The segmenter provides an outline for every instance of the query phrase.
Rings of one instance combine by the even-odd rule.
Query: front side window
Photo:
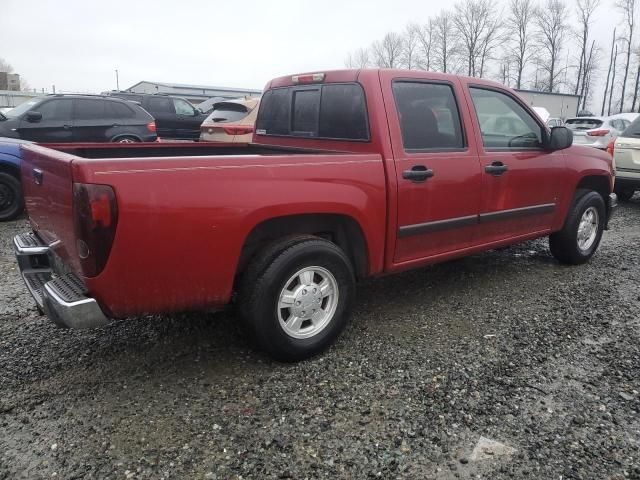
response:
[[[71,120],[71,115],[73,99],[55,99],[43,103],[38,107],[37,111],[41,113],[43,121],[54,120]]]
[[[504,149],[537,149],[542,148],[542,128],[526,110],[514,99],[509,95],[493,90],[471,87],[470,90],[481,132],[485,148]]]
[[[437,150],[460,149],[465,147],[464,137],[460,118],[452,87],[446,84],[417,82],[413,81],[394,81],[393,90],[401,128],[404,150]]]
[[[173,99],[175,110],[178,115],[189,116],[195,116],[195,110],[193,106],[188,102],[184,100],[180,99]]]
[[[105,116],[105,101],[97,99],[75,99],[75,119],[80,120],[90,120],[103,119]]]
[[[365,97],[361,85],[354,84],[333,84],[278,88],[265,92],[261,101],[256,126],[256,134],[261,135],[273,135],[342,140],[369,141],[369,132]]]

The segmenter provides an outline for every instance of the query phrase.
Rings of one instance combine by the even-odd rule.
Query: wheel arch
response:
[[[365,278],[369,273],[369,254],[367,241],[362,228],[356,219],[348,215],[327,213],[311,213],[309,214],[295,214],[276,217],[264,220],[253,227],[244,241],[236,270],[236,276],[243,272],[253,257],[268,244],[278,239],[294,235],[312,235],[329,240],[337,245],[345,252],[352,262],[357,278]]]
[[[20,166],[10,161],[7,161],[0,158],[0,172],[10,174],[19,180],[20,178]]]

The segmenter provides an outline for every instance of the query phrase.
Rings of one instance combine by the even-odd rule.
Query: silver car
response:
[[[565,126],[573,131],[573,144],[589,146],[605,150],[611,141],[615,140],[627,127],[631,123],[627,120],[622,118],[604,117],[580,117],[570,118],[565,121]]]

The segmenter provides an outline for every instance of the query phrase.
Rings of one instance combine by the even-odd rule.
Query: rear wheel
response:
[[[14,219],[21,214],[24,208],[24,202],[20,182],[17,178],[7,173],[0,173],[0,221],[6,221]]]
[[[624,202],[626,202],[630,200],[633,196],[635,192],[636,191],[632,188],[627,187],[625,188],[620,187],[615,189],[615,192],[617,196],[619,201]]]
[[[120,136],[122,137],[118,137],[113,140],[114,143],[137,143],[141,141],[136,137],[132,136]]]
[[[306,236],[281,240],[260,252],[247,270],[238,300],[238,307],[259,347],[278,360],[295,361],[311,357],[328,347],[337,337],[346,325],[355,289],[355,277],[350,261],[341,249],[329,241],[315,237]]]
[[[598,248],[604,229],[606,214],[605,204],[601,195],[595,191],[585,190],[579,190],[576,194],[562,230],[549,236],[550,249],[555,258],[562,263],[576,265],[585,263],[591,258]]]

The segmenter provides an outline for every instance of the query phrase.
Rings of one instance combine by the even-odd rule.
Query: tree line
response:
[[[551,92],[573,93],[581,96],[581,109],[589,108],[600,110],[601,115],[627,111],[640,111],[640,44],[637,33],[638,0],[615,0],[614,11],[619,21],[613,32],[610,45],[600,45],[593,37],[592,27],[598,16],[611,14],[599,0],[526,0],[511,0],[502,8],[492,0],[460,0],[450,9],[445,9],[422,24],[410,23],[400,32],[390,32],[370,45],[349,53],[344,64],[350,68],[376,67],[414,69],[452,73],[497,80],[511,87]],[[601,104],[594,88],[598,80],[606,80]]]

